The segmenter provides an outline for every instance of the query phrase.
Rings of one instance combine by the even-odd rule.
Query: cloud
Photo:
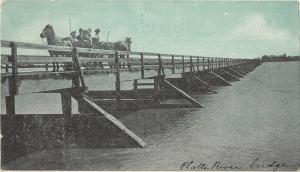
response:
[[[247,16],[244,20],[235,27],[234,27],[232,31],[227,37],[231,40],[237,40],[256,41],[286,41],[291,39],[292,38],[289,32],[286,31],[282,29],[271,26],[267,22],[262,14],[253,14],[248,16]]]

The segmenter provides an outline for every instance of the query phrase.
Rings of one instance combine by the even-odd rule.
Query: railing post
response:
[[[202,62],[203,72],[205,69],[205,60],[203,56],[202,58]]]
[[[191,55],[190,57],[190,72],[194,71],[193,70],[193,60]]]
[[[78,58],[78,50],[75,46],[73,49],[73,53],[72,58],[75,70],[75,77],[73,78],[73,82],[76,88],[77,87],[79,90],[80,84],[81,81],[81,87],[82,85],[83,89],[86,89],[85,81],[84,80],[83,73],[80,66]],[[80,79],[80,83],[79,80],[79,78]]]
[[[5,67],[5,72],[8,73],[9,71],[9,65],[7,63]]]
[[[119,56],[118,51],[115,51],[115,62],[116,70],[115,75],[116,79],[115,83],[116,99],[116,100],[119,105],[121,96],[120,91],[120,75],[119,60]]]
[[[172,74],[175,74],[175,66],[174,55],[172,55]]]
[[[225,67],[224,63],[224,59],[222,59],[222,67]]]
[[[184,74],[185,70],[185,67],[184,56],[182,56],[182,62],[183,70],[182,70]]]
[[[208,56],[207,60],[208,66],[208,71],[210,71],[210,61]]]
[[[17,62],[17,47],[16,43],[12,42],[11,43],[11,58],[9,58],[10,63],[11,61],[12,67],[12,76],[9,77],[9,96],[6,97],[6,111],[7,115],[15,115],[15,95],[19,94],[18,93],[17,79],[18,75]]]
[[[161,74],[162,67],[161,60],[161,56],[162,55],[158,54],[158,76],[160,80],[161,78],[161,76],[162,72]]]
[[[199,71],[199,57],[197,57],[197,71]]]
[[[141,53],[141,59],[140,57],[141,67],[141,78],[144,78],[144,62],[143,53]]]
[[[213,61],[214,57],[212,57],[211,61],[212,69],[214,69],[214,59]]]

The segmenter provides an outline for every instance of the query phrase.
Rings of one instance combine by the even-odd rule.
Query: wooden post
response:
[[[193,60],[191,55],[190,57],[190,70],[192,73],[193,69]]]
[[[210,61],[208,57],[207,59],[208,67],[208,71],[210,71]]]
[[[138,88],[138,81],[139,80],[135,79],[133,84],[134,88],[134,90],[137,90]]]
[[[160,80],[162,73],[162,63],[161,56],[162,55],[158,54],[158,77]]]
[[[182,56],[182,62],[183,70],[183,74],[185,71],[185,67],[184,56]]]
[[[9,65],[7,63],[5,67],[5,72],[8,73],[9,71]]]
[[[72,105],[71,98],[71,94],[69,93],[62,92],[61,95],[62,108],[63,114],[66,118],[67,116],[67,118],[72,116]]]
[[[119,56],[118,51],[115,51],[115,64],[116,70],[115,75],[116,79],[115,84],[116,96],[116,100],[119,105],[120,102],[121,95],[120,92],[120,75],[119,60]]]
[[[154,77],[154,89],[153,96],[153,100],[155,103],[159,103],[159,82],[160,82],[158,77]]]
[[[75,79],[74,77],[73,82],[75,86],[75,87],[79,88],[80,86],[79,80],[80,78],[81,86],[84,88],[82,89],[86,89],[85,81],[84,80],[83,73],[80,66],[78,58],[78,51],[76,47],[73,48],[73,53],[72,58],[75,70]]]
[[[141,66],[141,78],[144,78],[144,62],[143,53],[141,53],[141,60],[140,58]]]
[[[172,55],[172,74],[175,74],[175,66],[174,55]]]
[[[15,95],[18,94],[17,77],[18,77],[17,60],[17,47],[16,43],[12,42],[11,43],[11,58],[9,58],[10,63],[11,61],[12,67],[12,76],[9,77],[9,96],[6,97],[6,111],[7,115],[15,115]]]
[[[199,71],[199,57],[197,57],[197,71]]]
[[[202,58],[202,65],[204,71],[205,69],[205,61],[203,56]]]
[[[212,69],[214,69],[214,62],[213,58],[214,60],[213,56],[211,60]]]

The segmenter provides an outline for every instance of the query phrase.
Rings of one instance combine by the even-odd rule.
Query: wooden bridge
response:
[[[131,52],[108,50],[85,48],[57,46],[5,41],[1,40],[1,49],[10,49],[11,54],[1,54],[1,64],[4,71],[1,74],[2,83],[8,81],[9,89],[9,94],[6,98],[6,115],[2,115],[2,126],[9,128],[6,123],[20,123],[20,120],[26,121],[24,118],[17,115],[15,109],[15,98],[18,94],[18,81],[26,79],[41,79],[49,77],[61,77],[70,79],[73,87],[55,90],[43,90],[38,93],[58,93],[61,95],[63,114],[62,120],[72,123],[79,118],[89,118],[89,120],[95,120],[99,116],[104,117],[105,121],[111,125],[118,134],[128,138],[130,144],[142,147],[146,145],[142,139],[127,128],[112,114],[116,111],[129,110],[135,110],[149,108],[203,108],[203,105],[192,97],[192,95],[202,93],[214,94],[218,92],[211,86],[230,86],[232,82],[239,80],[261,63],[259,59],[238,59],[228,58],[208,57],[189,55],[166,54],[147,52]],[[90,75],[100,73],[108,73],[111,72],[115,73],[115,90],[89,90],[86,84],[84,75]],[[46,50],[65,52],[70,57],[56,57],[32,55],[22,55],[16,52],[20,49],[30,49],[48,51]],[[138,71],[141,76],[132,80],[133,87],[129,90],[121,90],[121,80],[120,73],[123,71]],[[72,99],[77,100],[79,107],[79,111],[84,112],[91,113],[94,118],[72,114]],[[56,67],[50,64],[54,62],[72,65],[67,71],[63,70],[52,72],[47,69]],[[169,99],[185,99],[189,103],[181,104],[164,103]],[[32,68],[43,67],[45,71],[19,72],[20,68]],[[101,67],[96,67],[92,69],[83,67],[88,63],[96,63],[101,64]],[[149,70],[157,71],[155,75],[146,76],[145,73]],[[94,147],[103,146],[98,142],[94,144],[89,142]],[[12,137],[11,133],[4,133],[4,138],[8,137]],[[81,57],[82,53],[91,55],[90,57]],[[181,77],[173,77],[176,74]],[[97,57],[92,55],[102,55]],[[73,124],[72,127],[78,127]]]

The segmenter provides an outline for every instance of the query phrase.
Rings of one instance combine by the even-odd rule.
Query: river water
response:
[[[135,112],[120,119],[126,126],[143,139],[147,144],[145,148],[99,149],[66,149],[63,166],[59,166],[57,160],[48,158],[54,156],[56,151],[43,151],[28,155],[12,162],[7,165],[20,169],[53,169],[76,170],[180,170],[181,165],[185,171],[202,164],[202,168],[207,167],[208,170],[226,170],[227,166],[233,166],[239,170],[276,170],[275,165],[279,166],[278,170],[293,170],[300,167],[300,102],[300,62],[280,62],[276,63],[264,63],[243,78],[229,87],[217,87],[218,94],[210,94],[192,95],[206,108],[198,109],[160,109],[142,110]],[[88,85],[99,87],[99,82],[92,79],[87,79]],[[191,165],[187,166],[189,161]]]

